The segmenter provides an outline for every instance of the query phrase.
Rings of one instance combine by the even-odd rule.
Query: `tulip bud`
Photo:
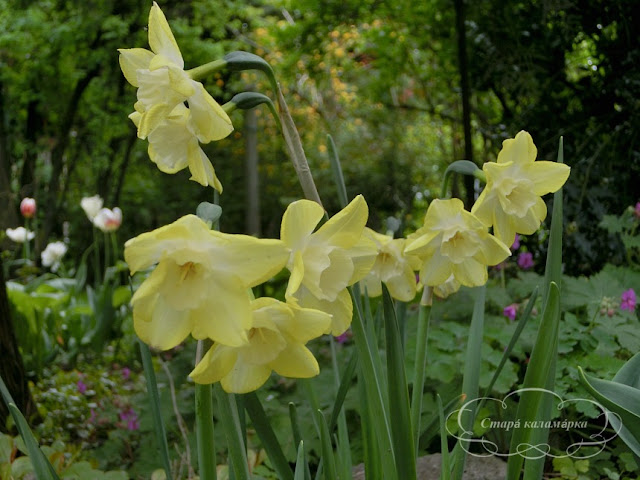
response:
[[[25,197],[20,204],[20,211],[23,217],[28,218],[34,218],[36,211],[36,202],[34,198]]]

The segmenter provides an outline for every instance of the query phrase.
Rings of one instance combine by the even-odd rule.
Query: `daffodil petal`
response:
[[[535,161],[537,154],[537,149],[530,134],[525,131],[521,131],[512,139],[504,140],[502,149],[499,153],[497,159],[497,164],[512,162],[522,164],[529,164]]]
[[[390,278],[386,281],[386,285],[389,290],[390,295],[394,298],[401,301],[408,302],[412,301],[416,294],[416,279],[414,271],[408,266],[403,271],[403,275],[398,275]]]
[[[514,218],[505,213],[502,209],[498,208],[493,212],[493,234],[506,245],[512,245],[515,239],[516,229],[514,223]]]
[[[192,116],[192,122],[194,130],[199,140],[203,143],[207,143],[225,138],[233,131],[233,125],[228,115],[223,109],[204,88],[202,84],[198,82],[192,81],[194,88],[194,93],[187,99]]]
[[[282,332],[288,336],[291,341],[303,344],[324,334],[331,325],[332,318],[329,313],[315,309],[307,308],[300,308],[296,306],[292,306],[293,316],[293,321],[286,324],[277,323]]]
[[[533,191],[536,195],[541,196],[550,193],[554,193],[562,187],[568,179],[570,172],[570,167],[564,164],[560,163],[545,161],[537,161],[532,165],[527,167],[525,171],[528,177],[534,185]]]
[[[211,384],[219,381],[231,371],[236,363],[237,357],[236,350],[223,345],[216,344],[211,347],[189,375],[196,383],[203,384]]]
[[[247,365],[237,361],[234,367],[221,381],[221,385],[224,390],[229,393],[246,393],[257,390],[269,379],[272,371],[270,367],[263,365]]]
[[[208,186],[210,185],[220,193],[223,191],[222,185],[216,175],[212,164],[194,137],[194,143],[189,144],[188,155],[188,161],[189,169],[192,175],[190,179],[199,183],[204,186]]]
[[[346,289],[339,293],[334,301],[321,300],[315,297],[305,288],[301,287],[297,292],[295,297],[301,307],[315,309],[332,315],[331,323],[329,328],[325,332],[337,336],[345,332],[349,327],[351,323],[353,314],[353,306],[349,292]]]
[[[356,244],[348,250],[350,258],[353,264],[353,272],[347,284],[352,285],[366,277],[369,272],[375,263],[378,252],[375,242],[363,235]]]
[[[310,378],[319,374],[319,367],[317,361],[309,349],[303,345],[294,343],[288,345],[278,356],[276,359],[270,362],[270,367],[277,373],[282,376],[290,378]]]
[[[420,280],[424,285],[433,286],[439,285],[445,282],[452,272],[452,265],[449,259],[441,255],[439,251],[436,251],[430,258],[425,261],[420,273]]]
[[[160,295],[148,296],[133,304],[133,311],[134,329],[142,341],[159,350],[167,350],[173,348],[182,342],[192,330],[193,322],[188,310],[177,311],[171,308]]]
[[[180,68],[184,68],[184,62],[178,46],[165,16],[155,1],[150,11],[148,32],[149,44],[154,53],[162,55],[170,59],[176,65]]]
[[[355,245],[360,239],[368,218],[368,207],[363,195],[358,195],[343,209],[327,221],[314,235],[318,242],[328,243],[345,248],[349,248]]]
[[[290,251],[282,241],[274,239],[259,239],[250,236],[237,234],[231,235],[213,231],[210,233],[217,238],[221,248],[224,248],[224,254],[215,259],[216,270],[231,272],[241,280],[249,288],[265,282],[284,268],[290,256]]]
[[[194,320],[192,335],[197,339],[207,338],[228,346],[236,347],[248,344],[247,331],[252,325],[252,311],[250,305],[250,299],[245,286],[237,279],[231,276],[222,276],[218,274],[210,279],[209,291],[214,292],[199,308],[195,308],[191,314]]]
[[[122,71],[127,81],[134,87],[138,87],[137,71],[141,69],[148,69],[151,61],[154,55],[151,51],[141,48],[134,48],[130,49],[119,49],[119,63]]]
[[[369,297],[374,298],[382,295],[382,283],[379,277],[372,272],[366,276],[362,281],[366,288],[366,292]]]
[[[471,287],[484,285],[488,279],[487,266],[472,258],[469,258],[461,263],[452,265],[453,276],[463,285]]]
[[[324,215],[324,210],[318,203],[308,200],[300,200],[290,204],[287,208],[283,216],[281,227],[281,239],[288,247],[295,251],[303,248],[306,242]]]
[[[293,256],[294,259],[293,264],[291,267],[291,273],[287,287],[285,296],[290,296],[294,295],[301,285],[305,273],[304,264],[301,251],[297,251]]]
[[[509,256],[511,255],[511,252],[505,243],[501,242],[497,237],[488,235],[482,244],[480,257],[482,262],[486,265],[493,266],[498,264],[505,260]]]

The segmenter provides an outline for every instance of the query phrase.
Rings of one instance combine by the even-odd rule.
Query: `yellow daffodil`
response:
[[[284,267],[290,253],[280,240],[265,240],[243,235],[230,235],[210,230],[206,223],[194,215],[188,215],[171,224],[141,235],[126,242],[124,256],[132,273],[157,265],[132,298],[134,327],[139,337],[146,343],[158,349],[165,350],[175,347],[191,333],[197,339],[209,338],[226,345],[238,346],[248,342],[246,332],[252,324],[248,289],[265,281]]]
[[[148,135],[149,146],[148,153],[150,158],[162,172],[172,174],[188,167],[192,175],[191,179],[205,186],[210,185],[221,193],[223,189],[221,184],[210,161],[202,149],[192,129],[190,110],[181,103]],[[130,115],[131,120],[138,126],[142,117],[141,112],[135,112]]]
[[[404,254],[406,240],[402,238],[393,239],[389,236],[380,234],[368,228],[365,228],[365,235],[372,239],[377,247],[378,253],[372,269],[363,281],[370,297],[376,297],[382,294],[381,282],[385,283],[392,297],[405,302],[412,301],[416,294],[416,276],[414,272],[420,269],[420,261],[417,257]]]
[[[321,303],[326,306],[332,306],[329,312],[334,315],[330,331],[334,335],[341,335],[351,323],[351,301],[346,288],[365,277],[375,262],[377,251],[374,242],[362,235],[368,216],[368,207],[363,197],[359,195],[345,208],[329,220],[314,233],[316,227],[324,215],[324,210],[317,203],[307,200],[300,200],[289,205],[283,217],[281,229],[281,239],[292,250],[287,268],[292,272],[286,292],[287,298],[296,297],[302,307],[317,308],[311,304]]]
[[[294,304],[286,304],[271,298],[259,298],[251,302],[252,316],[252,325],[248,333],[248,344],[234,347],[215,343],[191,373],[190,376],[196,383],[207,384],[220,381],[224,390],[231,393],[246,393],[256,390],[265,383],[273,371],[285,377],[298,378],[309,378],[319,374],[319,366],[314,356],[305,345],[308,341],[321,335],[328,327],[331,321],[330,315],[317,310],[301,308]]]
[[[184,63],[180,50],[164,15],[155,1],[149,15],[148,37],[151,51],[142,48],[120,49],[120,65],[126,79],[131,85],[138,87],[136,109],[141,114],[138,124],[138,136],[144,139],[163,122],[165,118],[171,114],[176,106],[186,101],[191,112],[190,122],[192,130],[200,141],[204,143],[221,139],[229,135],[233,129],[230,119],[220,105],[210,96],[201,83],[191,79],[184,69]]]
[[[493,234],[508,246],[514,242],[516,233],[531,234],[538,230],[547,213],[547,208],[540,196],[558,191],[567,180],[571,169],[567,165],[546,161],[536,161],[537,150],[529,133],[521,130],[514,139],[505,140],[496,162],[484,163],[483,168],[487,181],[485,188],[470,211],[475,215],[487,226],[493,226]]]
[[[435,200],[429,205],[423,227],[408,237],[405,253],[418,256],[423,263],[420,272],[420,279],[423,284],[429,286],[438,286],[445,283],[453,275],[454,279],[462,285],[473,287],[483,285],[488,279],[487,266],[498,264],[511,254],[508,247],[495,237],[487,232],[487,227],[473,215],[465,210],[462,202],[458,199],[448,199],[446,200]]]

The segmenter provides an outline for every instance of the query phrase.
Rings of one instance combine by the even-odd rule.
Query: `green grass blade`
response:
[[[160,401],[155,373],[149,347],[142,341],[138,340],[150,403],[155,433],[162,462],[163,468],[168,479],[172,478],[171,471],[171,466],[165,426],[162,418],[160,406]]]
[[[321,441],[322,458],[324,467],[324,476],[325,480],[338,480],[338,477],[336,467],[336,461],[333,450],[326,420],[320,410],[316,410],[313,412],[316,419],[316,423],[319,427],[319,434]]]
[[[482,363],[481,349],[483,341],[486,286],[474,289],[476,295],[470,328],[463,375],[462,398],[463,404],[478,399],[479,389],[480,367]],[[472,436],[476,411],[476,403],[468,405],[461,415],[461,424],[462,430],[460,437],[465,438],[467,431]],[[451,476],[455,479],[461,479],[464,467],[467,449],[459,443],[454,450],[453,459],[454,469]]]
[[[376,438],[376,433],[373,426],[374,422],[367,391],[361,367],[359,370],[357,386],[358,391],[361,421],[361,429],[363,449],[363,456],[366,478],[370,480],[383,480],[381,457],[379,453],[379,445]]]
[[[0,376],[0,393],[13,418],[19,433],[24,443],[38,480],[59,480],[58,476],[50,462],[40,448],[26,420],[16,405],[6,385]]]
[[[248,465],[244,440],[244,432],[241,431],[239,418],[234,395],[224,392],[219,383],[214,386],[217,403],[220,413],[219,417],[227,440],[230,461],[235,477],[240,480],[249,480],[251,477],[248,469]]]
[[[405,372],[404,353],[398,324],[392,299],[385,285],[383,283],[383,301],[384,319],[387,354],[387,361],[389,406],[393,444],[395,455],[398,478],[409,480],[416,478],[415,444],[415,437],[412,433],[412,428],[407,381]]]
[[[300,445],[303,441],[302,437],[300,433],[299,425],[298,420],[297,409],[294,403],[290,401],[289,406],[289,415],[294,443]],[[307,480],[311,479],[310,469],[308,464],[305,460],[304,465],[305,472],[304,475],[304,479]],[[297,472],[297,466],[296,469]]]
[[[541,419],[539,415],[543,404],[543,392],[539,389],[546,389],[549,385],[548,380],[554,364],[557,350],[560,310],[559,290],[556,284],[552,282],[549,288],[547,303],[544,308],[543,317],[531,355],[529,364],[526,373],[522,389],[532,389],[522,392],[516,418],[520,423],[520,427],[513,430],[510,447],[510,452],[516,452],[519,445],[531,442],[534,429],[525,425],[529,422]],[[508,458],[507,476],[508,480],[519,480],[524,458],[520,455],[513,455]]]
[[[308,465],[305,459],[304,444],[305,442],[301,441],[298,443],[298,447],[296,463],[294,475],[294,480],[306,480],[306,471],[308,471]]]
[[[381,364],[380,355],[377,345],[372,343],[366,330],[360,302],[358,289],[351,289],[352,298],[356,310],[352,324],[355,342],[359,357],[359,362],[371,410],[371,419],[374,426],[375,437],[379,443],[379,452],[382,464],[386,474],[390,472],[391,476],[386,476],[384,480],[393,480],[394,476],[390,467],[396,465],[394,455],[389,416],[388,411],[384,377],[379,369]]]
[[[334,403],[329,424],[329,431],[333,431],[335,427],[345,399],[350,387],[351,387],[358,363],[358,357],[356,351],[354,350],[351,355],[346,367],[343,372],[341,377],[339,386]]]
[[[419,453],[419,439],[421,432],[421,428],[420,424],[422,411],[422,402],[427,353],[427,346],[431,306],[421,304],[419,308],[418,323],[418,328],[416,340],[415,368],[412,388],[411,411],[412,429],[414,437],[414,443],[416,455]]]
[[[440,395],[437,395],[438,412],[440,427],[441,449],[442,463],[440,480],[450,480],[451,476],[450,474],[451,470],[451,466],[447,438],[447,434],[446,423],[442,401]]]
[[[245,408],[268,456],[280,480],[293,480],[293,475],[291,469],[278,440],[272,428],[260,401],[254,391],[244,395],[244,400]]]

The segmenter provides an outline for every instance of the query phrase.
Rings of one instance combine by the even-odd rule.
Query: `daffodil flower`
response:
[[[120,49],[120,65],[126,79],[131,85],[138,87],[136,109],[141,114],[138,124],[138,136],[143,139],[158,127],[174,110],[176,106],[186,101],[191,112],[190,121],[192,130],[200,141],[204,143],[221,139],[229,135],[233,129],[230,119],[226,113],[204,88],[201,83],[191,79],[184,69],[184,60],[167,21],[159,6],[154,2],[150,11],[148,28],[151,51],[142,48]]]
[[[330,331],[334,335],[341,335],[350,324],[352,304],[346,288],[365,277],[375,262],[377,250],[373,241],[362,235],[368,216],[368,207],[363,197],[359,195],[347,206],[324,224],[314,233],[315,228],[324,216],[324,210],[317,203],[307,200],[300,200],[289,205],[283,217],[281,228],[281,239],[292,250],[287,267],[292,272],[286,292],[287,298],[296,297],[301,306],[315,308],[315,304],[322,303],[334,315]]]
[[[423,227],[408,237],[405,253],[418,256],[421,260],[420,279],[423,284],[429,286],[438,286],[448,281],[451,276],[462,285],[473,287],[483,285],[488,279],[487,266],[498,264],[511,254],[506,245],[488,232],[486,226],[473,215],[465,210],[462,201],[455,199],[435,200],[430,204],[426,214]]]
[[[298,378],[309,378],[319,374],[319,366],[314,356],[305,345],[308,341],[321,335],[328,327],[331,321],[330,315],[321,311],[299,307],[294,304],[286,304],[271,298],[259,298],[251,302],[252,318],[252,325],[248,333],[248,343],[240,346],[228,346],[215,343],[189,375],[196,383],[207,384],[220,381],[224,390],[231,393],[246,393],[256,390],[265,383],[273,371],[285,377]]]
[[[149,146],[148,153],[150,158],[162,172],[173,174],[188,167],[192,175],[191,179],[205,186],[211,185],[222,194],[223,188],[210,161],[202,149],[193,130],[193,124],[190,120],[192,114],[190,110],[181,103],[148,135]],[[129,116],[136,126],[140,124],[142,113],[136,111]]]
[[[134,327],[137,334],[144,342],[160,350],[172,349],[191,334],[197,339],[209,338],[224,345],[239,346],[248,342],[246,331],[252,326],[249,288],[264,282],[283,268],[287,262],[289,251],[280,240],[257,239],[249,236],[225,234],[210,230],[206,223],[194,215],[188,215],[171,224],[141,235],[126,242],[124,255],[132,274],[158,264],[132,297]]]
[[[365,228],[365,235],[374,241],[378,252],[374,265],[363,281],[366,287],[369,296],[376,297],[382,295],[382,283],[385,283],[392,297],[405,302],[412,301],[416,294],[416,277],[414,272],[420,268],[420,261],[417,257],[404,254],[406,239],[392,237],[375,232],[369,228]]]
[[[473,206],[471,212],[475,215],[487,226],[493,226],[493,234],[507,245],[513,244],[516,233],[531,234],[538,230],[542,221],[546,218],[547,208],[540,196],[558,191],[565,184],[571,168],[564,164],[546,161],[536,161],[537,149],[529,133],[521,130],[514,139],[505,140],[496,162],[484,163],[483,168],[487,181],[485,188]]]

